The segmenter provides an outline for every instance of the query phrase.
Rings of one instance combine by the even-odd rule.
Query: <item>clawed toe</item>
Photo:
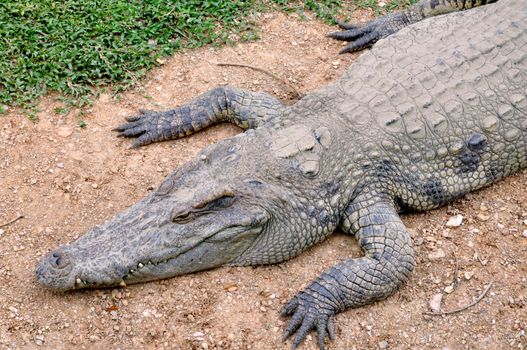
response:
[[[325,342],[326,333],[331,341],[335,338],[335,334],[333,318],[334,313],[328,309],[317,304],[318,300],[304,293],[302,296],[297,296],[284,306],[281,312],[281,316],[292,316],[284,332],[283,337],[284,341],[294,335],[291,348],[296,349],[306,337],[311,330],[315,329],[317,333],[317,343],[320,350],[325,349],[324,340]]]

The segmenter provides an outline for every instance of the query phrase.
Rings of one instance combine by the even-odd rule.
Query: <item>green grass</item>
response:
[[[168,55],[183,47],[196,47],[211,43],[222,44],[229,41],[230,35],[237,32],[243,35],[252,35],[253,27],[248,19],[253,3],[245,1],[204,1],[200,0],[168,1],[144,0],[107,0],[103,1],[87,0],[13,0],[0,2],[0,104],[20,106],[31,104],[40,96],[51,90],[67,95],[80,96],[90,92],[92,87],[113,83],[126,84],[132,83],[143,76],[146,71],[157,64],[159,58]]]
[[[377,0],[358,0],[357,5],[360,8],[365,9],[369,9],[373,10],[376,15],[380,15],[389,12],[402,9],[416,3],[420,0],[393,0],[385,1],[385,6],[380,7]]]
[[[376,0],[341,1],[337,0],[298,0],[294,1],[278,0],[218,0],[214,1],[192,0],[104,0],[12,0],[0,2],[0,113],[5,113],[8,105],[26,108],[30,117],[35,115],[39,97],[50,91],[58,92],[64,106],[55,111],[59,114],[66,114],[73,108],[84,108],[91,103],[90,95],[110,83],[114,93],[139,80],[152,67],[162,63],[162,58],[182,48],[192,48],[209,44],[220,45],[234,41],[257,39],[256,25],[251,21],[253,12],[278,8],[285,11],[303,13],[308,10],[328,23],[334,23],[334,18],[343,11],[343,6],[378,7]],[[391,0],[386,7],[393,9],[417,0]]]
[[[278,5],[281,10],[287,12],[296,12],[303,16],[303,12],[307,10],[313,12],[316,16],[324,21],[329,24],[336,24],[335,19],[343,7],[343,1],[337,0],[326,0],[318,1],[308,0],[300,1],[276,0],[272,0],[273,3]]]

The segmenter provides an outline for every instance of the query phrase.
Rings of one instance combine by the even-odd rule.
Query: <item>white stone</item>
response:
[[[440,293],[439,293],[432,296],[429,302],[430,309],[434,312],[437,313],[441,311],[441,304],[443,295]]]
[[[463,220],[463,216],[460,214],[450,217],[446,224],[446,227],[457,227],[461,226]]]

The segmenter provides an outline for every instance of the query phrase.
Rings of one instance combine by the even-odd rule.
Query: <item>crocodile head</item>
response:
[[[62,246],[43,257],[37,267],[36,275],[39,282],[50,289],[61,291],[74,289],[107,287],[167,278],[229,264],[242,265],[273,263],[284,259],[269,260],[267,249],[280,249],[276,247],[256,247],[255,242],[262,239],[279,206],[283,206],[286,201],[284,190],[265,175],[277,172],[276,163],[266,158],[267,148],[263,147],[261,142],[243,145],[247,138],[241,135],[213,145],[201,152],[196,159],[182,166],[163,181],[157,190],[100,226],[96,226],[71,244]],[[240,256],[251,257],[241,262]],[[259,254],[250,254],[257,249]]]

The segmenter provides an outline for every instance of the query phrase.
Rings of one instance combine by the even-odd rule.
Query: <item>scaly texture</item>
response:
[[[338,226],[356,237],[365,254],[362,258],[348,260],[330,268],[293,298],[283,309],[283,315],[292,317],[283,337],[293,336],[293,348],[298,346],[310,330],[316,329],[319,348],[324,348],[325,336],[334,337],[334,315],[348,308],[358,307],[389,296],[408,279],[414,265],[411,239],[397,213],[406,210],[428,210],[445,204],[470,191],[483,187],[527,166],[527,8],[523,0],[502,0],[497,3],[471,10],[428,19],[406,28],[380,42],[357,59],[342,78],[333,84],[309,94],[292,106],[285,106],[269,96],[228,87],[218,88],[172,111],[139,115],[117,129],[122,136],[137,137],[135,145],[185,136],[215,122],[229,121],[248,129],[244,133],[209,146],[194,159],[166,178],[156,191],[106,223],[93,229],[73,243],[62,247],[43,258],[37,269],[37,278],[43,285],[56,290],[122,285],[170,277],[223,265],[257,265],[277,263],[289,259],[331,234]]]

